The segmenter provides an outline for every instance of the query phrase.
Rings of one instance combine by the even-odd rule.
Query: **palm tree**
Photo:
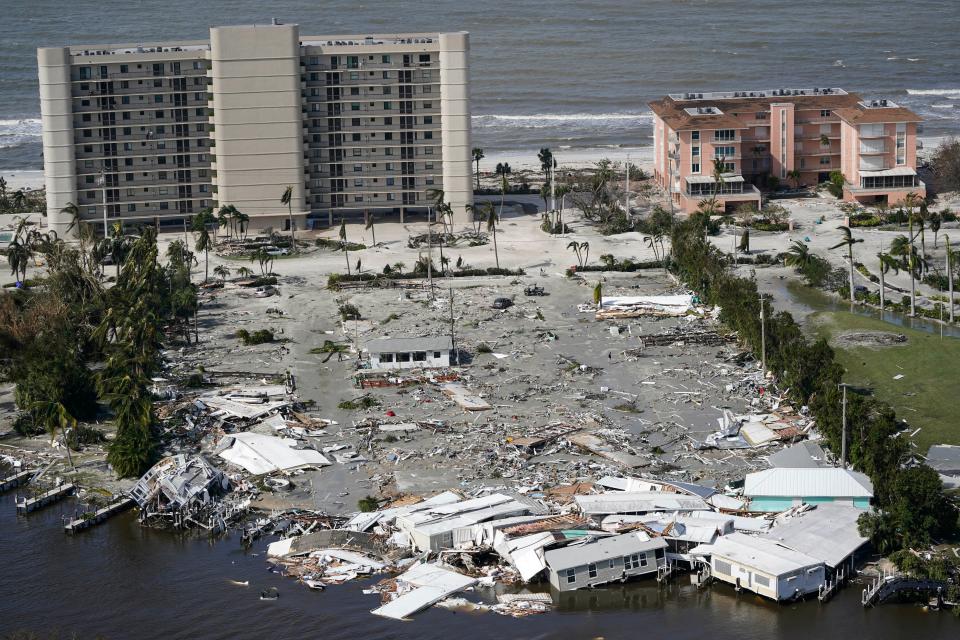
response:
[[[214,274],[220,278],[221,282],[224,282],[231,272],[229,268],[224,265],[219,265],[214,268]]]
[[[845,226],[840,226],[839,229],[843,235],[843,241],[829,248],[831,250],[846,246],[848,251],[849,275],[849,280],[850,298],[851,302],[855,302],[854,291],[854,278],[853,273],[854,269],[853,262],[853,245],[865,241],[862,239],[854,239],[850,228]]]
[[[726,172],[726,164],[724,156],[720,156],[713,160],[712,175],[714,182],[714,189],[712,199],[714,203],[714,206],[716,206],[717,197],[721,190],[722,186],[725,182],[723,177]]]
[[[472,150],[472,154],[476,167],[475,174],[476,182],[476,186],[477,190],[480,190],[480,175],[479,164],[480,160],[485,157],[484,150],[478,147],[474,147]]]
[[[931,214],[929,218],[930,226],[931,230],[934,234],[934,243],[935,251],[938,247],[938,234],[942,224],[942,215],[940,212],[936,212]]]
[[[347,270],[347,276],[351,275],[349,258],[347,244],[347,234],[344,219],[341,219],[341,224],[338,235],[339,237],[341,248],[344,252]]]
[[[505,196],[509,189],[509,181],[507,176],[509,172],[505,172],[501,174],[501,199],[499,212],[498,217],[502,218],[504,203],[505,205]]]
[[[377,244],[375,235],[374,214],[368,214],[365,229],[371,231],[372,235],[372,246],[376,248]]]
[[[68,235],[76,227],[82,250],[83,250],[88,239],[88,235],[86,227],[83,223],[79,207],[75,203],[69,202],[66,206],[61,209],[61,213],[67,215],[70,219],[70,223],[67,229]]]
[[[235,215],[237,223],[237,228],[238,236],[245,240],[246,238],[250,219],[248,215],[238,210]]]
[[[573,251],[577,258],[578,266],[582,268],[583,264],[582,257],[580,251],[580,244],[575,240],[568,243],[567,248]]]
[[[880,264],[880,307],[883,312],[885,305],[885,276],[887,272],[892,270],[895,274],[899,273],[900,265],[899,261],[891,255],[880,252],[877,254]]]
[[[209,278],[209,251],[213,247],[211,238],[206,226],[201,223],[199,232],[196,240],[195,247],[195,251],[203,251],[205,256],[205,273],[204,282],[207,282]]]
[[[31,411],[34,415],[36,420],[45,427],[51,438],[51,444],[56,436],[56,430],[60,429],[71,470],[76,471],[72,458],[70,444],[68,436],[68,430],[75,430],[78,423],[77,419],[71,415],[64,405],[60,402],[45,401],[34,403],[31,407]]]
[[[270,255],[264,247],[261,247],[251,254],[250,259],[251,262],[256,261],[258,262],[262,276],[268,275],[272,269],[272,264],[274,259],[272,255]]]
[[[217,221],[220,228],[228,227],[228,238],[232,238],[232,221],[230,209],[232,205],[223,205],[218,209],[217,216]]]
[[[586,266],[589,262],[589,248],[590,250],[589,242],[584,241],[580,245],[581,251],[584,251],[584,257],[583,266]]]
[[[555,188],[554,194],[555,198],[559,198],[561,203],[560,207],[556,210],[556,219],[555,224],[560,228],[560,232],[564,233],[563,219],[562,217],[564,200],[565,196],[571,193],[572,189],[569,184],[558,184]]]
[[[551,150],[547,147],[542,147],[538,153],[538,159],[540,163],[541,169],[543,171],[545,183],[549,183],[549,172],[553,165],[553,156]]]
[[[497,227],[498,216],[492,204],[488,202],[484,202],[484,211],[486,215],[487,231],[492,234],[494,253],[495,251],[495,260],[496,268],[500,269],[497,242],[497,235],[496,231]],[[507,180],[505,174],[503,177],[504,182]],[[501,205],[501,212],[502,210],[502,203]]]
[[[793,180],[795,188],[799,189],[800,184],[801,174],[799,170],[795,168],[787,173],[787,178]]]
[[[784,261],[784,265],[793,267],[801,273],[805,271],[808,266],[812,264],[813,260],[813,255],[810,251],[808,245],[800,241],[794,241],[788,251]]]
[[[655,260],[662,264],[658,246],[659,239],[653,236],[644,236],[643,241],[646,246],[652,248],[655,255]]]
[[[249,268],[245,266],[242,266],[237,269],[237,273],[238,277],[243,278],[248,278],[253,275],[253,271]]]
[[[29,261],[32,256],[32,252],[27,244],[22,242],[20,238],[15,236],[8,246],[7,250],[7,260],[11,269],[11,273],[18,282],[24,283],[26,280],[26,271]]]
[[[292,186],[287,186],[281,197],[281,203],[288,207],[288,216],[291,235],[291,247],[294,252],[296,251],[295,232],[294,222],[292,216]]]
[[[27,198],[25,193],[23,189],[19,189],[14,192],[12,199],[12,203],[13,207],[17,213],[22,212],[26,207]]]
[[[393,269],[399,273],[402,274],[406,267],[404,263],[402,262],[397,262],[392,265]]]

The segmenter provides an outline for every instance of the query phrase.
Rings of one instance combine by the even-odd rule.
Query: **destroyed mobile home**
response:
[[[810,549],[819,525],[799,525],[817,511],[818,483],[811,479],[778,496],[788,515],[776,516],[767,497],[733,489],[751,473],[805,466],[832,469],[805,409],[790,406],[731,336],[719,333],[715,310],[705,309],[686,291],[661,297],[664,286],[631,278],[618,286],[607,281],[601,306],[582,304],[588,288],[567,280],[552,287],[550,297],[522,297],[523,282],[456,290],[455,341],[448,323],[448,302],[411,287],[397,304],[395,291],[372,289],[351,294],[360,310],[402,316],[387,343],[377,347],[372,320],[334,321],[293,338],[290,345],[236,347],[233,359],[203,372],[203,386],[185,388],[157,383],[158,411],[166,435],[165,461],[141,480],[138,504],[150,524],[174,524],[217,531],[236,526],[245,545],[265,537],[269,567],[318,592],[361,579],[375,614],[401,620],[433,605],[524,616],[549,610],[561,591],[610,588],[625,581],[667,582],[690,570],[699,584],[727,582],[709,549],[734,535],[812,558],[814,573],[801,592],[814,594],[850,569],[851,525],[825,529],[843,545],[823,541],[824,554]],[[355,358],[310,358],[311,333],[334,335]],[[740,588],[788,575],[744,562]],[[178,360],[170,379],[210,364],[201,353]],[[517,288],[514,306],[494,312],[488,302]],[[411,368],[372,366],[409,353]],[[845,487],[835,494],[840,503],[864,498]],[[282,299],[265,304],[286,304],[284,319],[295,320],[296,304]],[[762,594],[777,599],[798,593],[785,588]],[[294,381],[307,380],[302,394],[317,401],[300,401]],[[426,367],[439,345],[441,367]],[[805,449],[783,457],[780,453],[803,441]],[[418,343],[423,336],[440,336],[441,344]],[[238,320],[252,312],[245,306],[231,311]],[[465,356],[463,364],[452,357],[454,344]]]

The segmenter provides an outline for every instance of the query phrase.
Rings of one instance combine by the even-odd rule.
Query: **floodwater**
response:
[[[523,619],[431,609],[404,623],[382,619],[370,614],[379,599],[360,593],[369,582],[356,582],[314,593],[291,580],[266,571],[263,540],[250,552],[242,552],[237,535],[212,542],[205,538],[140,528],[131,512],[81,534],[67,537],[61,529],[61,516],[73,515],[76,505],[72,498],[25,517],[15,516],[14,491],[0,497],[0,557],[4,573],[0,585],[0,639],[17,630],[29,630],[44,638],[56,633],[58,638],[176,638],[417,639],[539,639],[634,638],[648,634],[673,640],[688,638],[784,639],[863,638],[878,640],[898,638],[955,639],[960,633],[960,621],[948,613],[928,613],[914,605],[887,605],[865,611],[859,604],[860,586],[852,584],[827,604],[811,601],[786,606],[773,604],[718,584],[699,591],[682,575],[664,589],[649,581],[562,595],[556,612]],[[271,586],[279,588],[279,600],[259,601],[259,591]],[[250,581],[247,587],[232,585],[229,580]],[[493,594],[480,592],[480,598],[492,600]]]
[[[881,311],[873,307],[860,304],[853,305],[816,289],[802,284],[789,277],[781,278],[776,276],[758,281],[758,287],[762,293],[772,295],[774,308],[778,311],[786,311],[792,314],[798,322],[802,322],[810,314],[820,312],[846,312],[883,321],[892,325],[891,330],[900,327],[951,337],[960,338],[960,327],[943,324],[933,320],[921,317],[911,317],[906,314],[889,310]]]

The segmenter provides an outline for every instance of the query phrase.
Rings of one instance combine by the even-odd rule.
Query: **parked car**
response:
[[[527,296],[542,296],[546,295],[545,289],[540,286],[535,285],[524,288],[524,294]]]
[[[264,248],[267,254],[273,256],[286,256],[290,254],[289,250],[285,248],[281,248],[274,246],[268,246]]]
[[[513,305],[513,303],[511,299],[504,297],[497,297],[494,301],[491,308],[500,310],[505,309]]]
[[[278,293],[278,290],[274,286],[270,285],[267,285],[259,287],[255,290],[255,297],[261,298],[265,298],[270,297]]]

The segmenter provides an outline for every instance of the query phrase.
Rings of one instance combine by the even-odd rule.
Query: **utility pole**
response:
[[[629,219],[630,213],[630,156],[631,155],[627,154],[626,165],[625,188],[626,193],[625,212]]]
[[[455,365],[459,367],[459,354],[455,338],[454,307],[454,303],[452,286],[450,286],[449,291],[450,296],[449,299],[449,313],[450,331],[452,348],[454,353]]]
[[[950,243],[949,236],[945,235],[946,245],[946,268],[948,276],[949,302],[949,320],[951,324],[955,322],[954,299],[954,283],[952,251]]]
[[[846,468],[847,448],[847,384],[843,383],[838,384],[842,389],[843,393],[842,398],[842,431],[841,454],[841,462],[842,468]]]
[[[101,192],[103,207],[103,234],[104,240],[108,238],[107,192],[106,187],[106,175],[104,169],[101,167],[98,182],[101,187]]]
[[[429,284],[431,300],[434,300],[434,292],[432,274],[432,227],[431,222],[433,210],[432,206],[428,208],[427,231],[428,229],[428,262],[427,266],[428,274],[428,284]]]
[[[550,172],[550,208],[551,210],[549,218],[552,219],[552,217],[555,213],[556,209],[555,192],[555,175],[556,161],[553,157]]]
[[[766,351],[765,326],[764,293],[759,293],[760,303],[761,336],[762,340],[761,348],[762,364],[762,374],[765,379],[767,369],[766,366]]]
[[[880,300],[881,320],[883,317],[883,313],[885,305],[885,290],[884,273],[883,244],[881,241],[880,253],[879,255],[881,259],[880,263],[879,290]]]

